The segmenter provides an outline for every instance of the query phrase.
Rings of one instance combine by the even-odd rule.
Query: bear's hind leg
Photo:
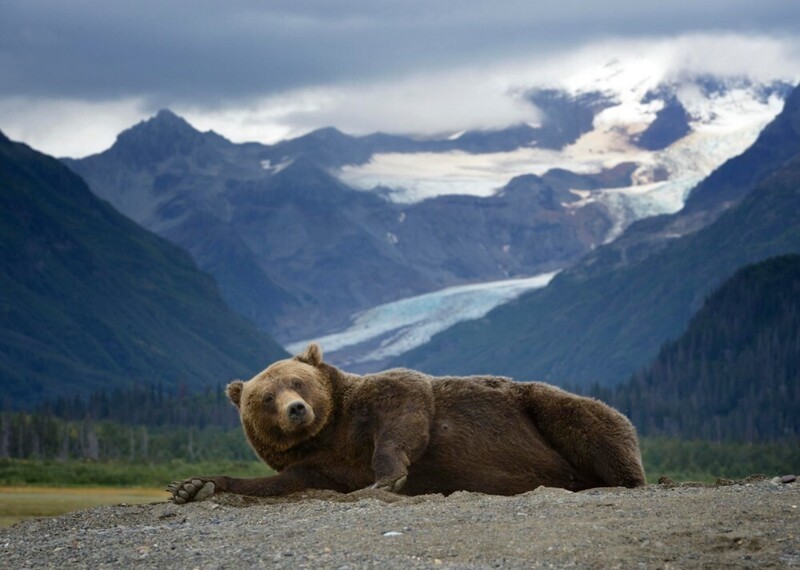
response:
[[[572,394],[544,383],[532,382],[517,385],[526,410],[540,432],[555,450],[583,473],[602,482],[602,486],[638,487],[646,484],[636,432],[629,420],[616,410],[597,400]]]

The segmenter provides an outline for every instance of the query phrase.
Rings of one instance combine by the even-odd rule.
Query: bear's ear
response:
[[[316,343],[312,343],[307,346],[304,352],[293,358],[296,360],[313,366],[317,366],[322,363],[323,355],[321,348]]]
[[[240,380],[236,380],[227,385],[226,391],[229,398],[232,403],[238,408],[240,408],[240,403],[243,386],[243,382]]]

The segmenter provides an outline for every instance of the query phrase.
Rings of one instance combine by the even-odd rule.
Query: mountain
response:
[[[612,243],[589,254],[574,270],[587,277],[596,272],[602,273],[611,267],[618,268],[646,258],[672,242],[675,238],[693,233],[713,222],[725,211],[735,205],[762,180],[800,152],[800,90],[796,89],[787,96],[783,111],[766,125],[752,145],[742,154],[729,159],[692,189],[682,209],[674,214],[655,216],[634,222],[624,233]]]
[[[339,179],[351,186],[366,191],[382,190],[394,202],[415,202],[445,194],[466,194],[487,196],[516,176],[559,170],[582,174],[612,171],[622,165],[630,166],[630,176],[620,184],[592,187],[581,195],[583,200],[603,203],[614,219],[614,227],[604,241],[614,240],[635,220],[680,211],[690,190],[728,159],[752,146],[762,128],[778,114],[792,86],[782,81],[761,82],[737,76],[711,76],[683,73],[668,74],[614,61],[560,84],[520,91],[521,100],[532,103],[543,113],[539,125],[522,124],[499,130],[455,133],[447,141],[418,141],[418,146],[373,148],[371,155],[364,146],[357,160],[333,169]],[[291,154],[281,153],[274,158],[282,165],[291,160]]]
[[[259,156],[261,145],[235,145],[213,132],[201,133],[172,112],[163,109],[156,117],[120,134],[115,145],[102,154],[79,161],[63,160],[68,166],[86,180],[94,193],[143,226],[188,250],[200,267],[214,275],[228,304],[238,312],[267,330],[273,327],[285,308],[295,306],[299,303],[291,294],[275,284],[260,269],[250,250],[230,225],[224,197],[230,179],[242,182],[259,179],[264,175]]]
[[[281,335],[298,338],[314,336],[346,324],[354,313],[386,302],[458,284],[547,271],[579,256],[606,234],[611,224],[602,207],[595,206],[576,214],[559,201],[557,192],[534,176],[513,180],[504,190],[492,197],[442,196],[411,205],[397,205],[374,193],[353,190],[316,165],[298,161],[263,182],[232,186],[228,195],[231,223],[270,278],[303,299],[305,305],[295,312],[295,319],[286,318],[279,322]]]
[[[0,281],[4,295],[0,301],[0,375],[5,397],[14,407],[28,407],[47,397],[85,395],[99,389],[141,384],[161,384],[171,392],[182,386],[195,390],[237,376],[246,377],[286,354],[281,347],[224,304],[212,277],[201,272],[185,252],[145,230],[96,197],[79,177],[54,159],[0,136]],[[152,147],[154,154],[164,150]]]
[[[378,133],[362,136],[349,136],[332,127],[323,128],[299,137],[279,142],[264,149],[261,155],[273,167],[297,160],[306,160],[327,168],[366,164],[375,154],[396,153],[444,153],[458,151],[474,154],[508,152],[527,147],[536,147],[556,150],[574,142],[583,134],[592,130],[592,123],[596,114],[612,104],[609,97],[597,92],[581,93],[574,95],[555,89],[530,89],[524,97],[543,111],[543,125],[534,126],[523,123],[500,128],[464,131],[456,136],[440,139],[435,138],[417,139],[407,136]]]
[[[364,140],[398,140],[385,134],[354,139],[330,128],[272,147],[233,144],[212,133],[200,133],[169,111],[164,111],[121,134],[107,152],[66,164],[86,179],[93,191],[139,223],[188,250],[201,268],[214,274],[229,305],[284,341],[308,338],[346,326],[354,313],[386,302],[460,284],[536,274],[562,267],[603,241],[613,224],[606,207],[599,203],[576,209],[570,205],[580,198],[565,188],[553,188],[537,175],[515,177],[489,197],[446,195],[408,204],[395,203],[378,191],[359,191],[342,182],[328,166],[341,160],[358,161]]]
[[[200,267],[215,275],[227,304],[285,343],[341,332],[351,326],[358,314],[378,306],[449,287],[538,275],[567,267],[589,252],[605,255],[598,246],[618,238],[636,220],[681,210],[687,192],[723,161],[751,145],[759,129],[776,115],[784,93],[781,83],[763,84],[728,78],[683,77],[669,82],[658,76],[635,77],[613,62],[602,68],[600,78],[577,87],[551,86],[519,88],[520,104],[531,103],[541,111],[541,121],[425,139],[382,133],[354,137],[330,127],[272,145],[231,143],[213,132],[201,133],[168,110],[123,132],[111,149],[86,159],[64,161],[87,181],[94,192],[140,224],[189,251]],[[693,231],[713,220],[702,207]],[[682,229],[666,225],[661,233],[671,236]],[[646,239],[624,254],[645,247]]]
[[[629,381],[603,393],[602,397],[625,412],[633,421],[641,435],[660,435],[688,439],[756,441],[794,440],[800,437],[800,346],[797,339],[800,328],[800,255],[786,255],[744,267],[711,294],[680,337],[664,346],[655,361]]]
[[[697,188],[688,197],[684,213],[696,217],[699,212],[710,211],[712,215],[734,204],[753,189],[754,185],[800,152],[800,89],[794,89],[787,97],[781,114],[765,127],[755,142],[742,157],[729,160],[724,167],[715,171]]]
[[[655,118],[645,130],[634,139],[637,145],[648,150],[662,150],[679,140],[691,132],[691,117],[683,105],[673,94],[665,98],[664,105],[656,114]]]
[[[796,89],[786,101],[786,107],[749,150],[724,164],[692,192],[685,208],[678,214],[635,223],[620,239],[591,253],[573,267],[559,274],[546,288],[528,294],[489,313],[485,318],[456,326],[433,338],[431,342],[394,362],[436,373],[504,373],[520,379],[540,379],[586,386],[596,382],[607,385],[617,384],[650,361],[664,342],[678,336],[709,293],[742,266],[773,256],[800,251],[800,89]],[[698,220],[714,220],[698,230]]]
[[[588,89],[580,90],[574,93],[562,89],[548,88],[532,88],[525,95],[527,100],[533,103],[543,114],[542,126],[537,130],[538,146],[554,149],[560,149],[575,142],[583,135],[590,132],[594,129],[594,121],[597,115],[604,110],[613,107],[618,103],[613,93],[605,93]]]

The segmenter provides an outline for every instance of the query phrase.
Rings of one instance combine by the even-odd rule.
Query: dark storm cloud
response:
[[[270,2],[239,0],[223,2],[171,0],[122,2],[112,0],[7,0],[0,4],[0,96],[70,97],[80,99],[102,99],[143,95],[158,104],[181,100],[206,104],[277,92],[289,88],[367,78],[386,78],[403,72],[431,70],[556,49],[606,36],[641,36],[703,31],[753,32],[794,36],[800,31],[800,4],[795,0],[676,0],[658,3],[626,0],[538,2],[526,1],[418,0],[301,0]]]

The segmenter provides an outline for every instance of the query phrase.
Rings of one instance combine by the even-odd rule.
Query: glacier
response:
[[[367,192],[379,190],[382,196],[398,204],[411,204],[438,196],[458,194],[486,197],[499,193],[514,177],[531,174],[540,176],[553,169],[564,169],[580,174],[593,174],[628,162],[636,165],[629,186],[571,191],[581,199],[561,205],[571,210],[593,203],[601,203],[610,214],[613,224],[603,242],[607,243],[619,237],[630,224],[645,217],[675,213],[681,209],[692,188],[730,158],[743,152],[755,141],[763,127],[779,113],[783,105],[782,97],[763,83],[740,77],[719,77],[711,88],[703,77],[655,71],[643,57],[630,61],[614,60],[563,79],[559,85],[542,85],[576,97],[583,93],[605,93],[615,103],[595,114],[591,130],[560,150],[537,147],[534,143],[506,152],[473,153],[464,151],[376,153],[365,163],[341,166],[331,172],[350,187]],[[317,339],[336,364],[360,366],[370,362],[377,364],[427,342],[433,335],[461,321],[480,318],[496,306],[514,299],[525,291],[545,286],[555,274],[550,273],[533,277],[454,287],[377,306],[354,316],[349,327]],[[690,132],[662,150],[648,150],[635,143],[671,97],[680,102],[687,113]],[[289,344],[290,351],[300,351],[309,339]],[[464,131],[450,135],[451,141],[463,135]]]
[[[462,321],[481,318],[498,305],[509,302],[525,292],[546,286],[559,271],[554,271],[529,277],[449,287],[430,293],[406,298],[374,307],[355,315],[350,326],[344,330],[315,339],[305,339],[288,344],[286,348],[291,353],[300,353],[310,341],[319,343],[325,352],[328,360],[337,365],[350,365],[382,360],[405,352],[425,343],[434,335]]]
[[[379,187],[392,189],[387,195],[393,202],[409,204],[437,196],[457,194],[486,197],[495,194],[514,177],[529,174],[541,175],[554,168],[563,168],[580,174],[591,174],[624,162],[632,162],[640,165],[633,175],[634,185],[618,188],[601,188],[590,191],[590,196],[568,207],[579,207],[590,202],[599,202],[605,205],[614,219],[614,224],[605,241],[615,240],[632,222],[645,217],[674,213],[681,209],[690,190],[728,159],[746,150],[756,139],[760,131],[780,110],[780,105],[770,104],[753,111],[739,123],[695,122],[690,134],[663,150],[652,152],[633,147],[616,131],[589,133],[561,152],[537,148],[522,148],[511,152],[474,154],[458,151],[439,153],[398,153],[376,154],[367,164],[342,167],[338,173],[340,179],[352,187],[366,191]],[[669,173],[666,180],[653,183],[657,169]]]
[[[705,92],[692,80],[662,83],[666,77],[648,75],[646,68],[628,69],[617,61],[561,86],[568,93],[574,95],[593,90],[607,94],[618,103],[601,111],[594,118],[593,129],[560,151],[529,146],[507,152],[475,153],[460,151],[374,154],[366,164],[342,166],[335,174],[349,186],[365,191],[380,188],[384,196],[397,203],[408,204],[443,195],[458,194],[486,197],[497,193],[514,177],[528,174],[541,175],[554,168],[566,169],[579,174],[591,174],[628,162],[638,165],[630,186],[621,188],[603,188],[592,190],[591,195],[570,206],[575,208],[593,201],[604,204],[614,219],[614,224],[605,241],[613,241],[631,223],[644,217],[674,213],[682,207],[691,189],[728,159],[741,153],[754,142],[762,128],[780,112],[784,99],[774,93],[765,98],[759,91],[762,85],[728,77],[727,90],[711,93]],[[634,140],[652,121],[664,102],[658,99],[648,100],[647,94],[664,90],[680,101],[690,115],[691,133],[662,150],[652,151],[637,147]],[[655,173],[667,173],[665,179]]]

